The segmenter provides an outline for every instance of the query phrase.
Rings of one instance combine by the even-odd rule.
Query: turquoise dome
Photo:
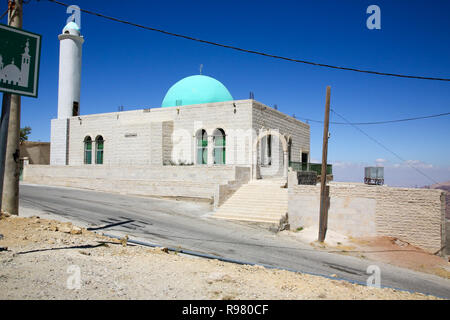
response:
[[[195,75],[184,78],[173,85],[166,94],[162,103],[162,107],[182,106],[187,105],[220,102],[233,100],[233,98],[225,86],[220,82],[212,77],[201,75]]]
[[[72,21],[70,22],[66,25],[64,29],[73,29],[79,31],[80,31],[80,27],[74,22]]]
[[[73,35],[80,36],[80,28],[75,22],[71,21],[63,28],[63,34],[69,34]]]

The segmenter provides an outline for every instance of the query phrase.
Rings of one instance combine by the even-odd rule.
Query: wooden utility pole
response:
[[[329,187],[326,185],[327,181],[327,156],[328,146],[329,124],[330,102],[330,95],[331,87],[327,85],[326,92],[325,114],[324,125],[322,157],[321,177],[320,200],[320,210],[319,229],[319,233],[318,238],[319,242],[323,242],[325,239],[327,228],[328,215],[329,199]]]
[[[20,160],[19,142],[20,140],[20,119],[21,95],[4,93],[4,95],[9,95],[10,97],[6,96],[6,103],[10,102],[9,109],[9,115],[5,162],[3,188],[1,206],[1,210],[10,214],[18,215],[19,192]],[[22,10],[23,0],[9,0],[8,5],[8,25],[14,27],[21,29],[22,27]]]
[[[6,146],[7,142],[8,130],[9,119],[10,109],[10,102],[11,94],[3,93],[2,110],[0,124],[0,210],[2,207],[2,199],[4,179],[5,165]]]

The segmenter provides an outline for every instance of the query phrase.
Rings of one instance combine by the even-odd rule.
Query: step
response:
[[[236,214],[230,215],[232,214],[229,214],[225,215],[216,215],[212,217],[219,218],[227,218],[242,219],[249,220],[254,219],[270,221],[281,221],[285,215],[274,215],[270,216],[260,215],[254,215],[250,216],[243,214]]]
[[[231,201],[229,201],[230,203],[234,202],[235,203],[243,203],[241,204],[248,203],[254,205],[260,205],[258,204],[265,205],[283,205],[287,203],[288,199],[282,199],[270,200],[250,199],[242,197],[237,197],[235,198],[230,198]]]
[[[278,225],[282,219],[282,217],[279,218],[281,219],[270,219],[262,217],[258,217],[236,216],[214,216],[212,217],[217,219],[236,220],[241,221],[256,222],[260,222],[277,224]]]
[[[285,205],[269,206],[249,205],[247,204],[226,203],[219,208],[224,209],[237,209],[239,208],[251,210],[253,209],[258,210],[266,210],[278,211],[286,209],[287,211],[288,206]]]
[[[282,213],[287,212],[288,208],[286,207],[274,207],[270,208],[264,207],[251,207],[239,206],[235,206],[229,205],[231,206],[225,206],[221,207],[216,211],[217,213],[226,211],[230,212],[233,211],[237,211],[250,213],[257,212],[269,212],[267,213],[277,212]]]
[[[279,214],[283,214],[287,212],[288,211],[288,207],[282,208],[256,208],[236,207],[224,207],[217,211],[216,211],[218,214],[226,212],[241,212],[246,214],[257,213],[261,212],[262,213],[272,214],[273,213]]]
[[[248,210],[254,210],[252,209],[259,210],[267,211],[269,210],[274,211],[287,210],[288,206],[284,205],[270,206],[262,206],[245,204],[227,203],[219,207],[222,209],[240,209],[240,208]]]
[[[249,192],[243,191],[241,192],[237,191],[236,193],[231,196],[235,197],[239,196],[242,197],[246,197],[250,198],[253,197],[257,198],[261,198],[269,196],[272,198],[288,198],[288,193],[281,193],[276,191],[268,192]]]
[[[285,219],[288,209],[288,190],[281,187],[285,185],[285,180],[279,180],[260,180],[252,181],[242,186],[223,204],[217,210],[212,216],[214,218],[273,224],[277,226]]]
[[[224,212],[226,213],[218,214],[217,214],[212,217],[224,217],[222,218],[231,217],[245,217],[246,219],[257,218],[262,218],[272,220],[278,220],[282,219],[285,215],[279,214],[259,214],[255,213],[251,215],[245,214],[247,213],[239,212],[228,213]]]

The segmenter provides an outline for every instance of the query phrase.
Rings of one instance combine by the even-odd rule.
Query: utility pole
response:
[[[21,96],[16,94],[10,94],[4,93],[4,100],[3,109],[9,101],[9,120],[8,123],[6,150],[2,193],[1,210],[13,215],[18,215],[19,191],[20,161],[19,140],[20,142],[20,118]],[[14,27],[21,29],[23,24],[22,17],[23,19],[22,10],[23,0],[9,0],[8,5],[8,25]],[[7,106],[5,111],[8,111],[8,107]]]
[[[325,114],[324,125],[322,157],[321,177],[320,200],[320,210],[319,229],[319,233],[318,238],[319,242],[324,242],[326,234],[327,228],[328,217],[329,199],[329,186],[327,186],[327,159],[329,127],[330,100],[330,95],[331,87],[327,85],[326,92]]]
[[[4,179],[5,166],[6,144],[7,144],[8,128],[10,109],[10,102],[11,94],[3,93],[2,110],[0,124],[0,209],[2,206],[2,199]]]

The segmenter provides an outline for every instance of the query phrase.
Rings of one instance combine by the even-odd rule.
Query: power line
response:
[[[403,122],[417,120],[431,118],[445,116],[450,115],[450,111],[446,113],[437,114],[424,116],[410,118],[391,120],[384,121],[368,122],[351,123],[343,122],[330,122],[330,124],[345,125],[374,125],[392,123]],[[323,121],[310,119],[306,118],[300,118],[299,116],[300,119],[312,122],[321,123],[323,123]]]
[[[163,30],[142,25],[128,21],[112,17],[99,13],[83,9],[80,9],[82,12],[100,17],[106,19],[144,29],[161,33],[172,36],[216,46],[230,49],[242,52],[259,55],[272,58],[294,62],[329,68],[370,74],[415,79],[442,81],[450,81],[450,78],[442,78],[422,76],[407,75],[366,70],[349,67],[343,67],[297,59],[285,57],[257,51],[245,49],[233,46],[205,40],[192,37]],[[47,0],[53,3],[67,7],[70,5],[68,4],[54,0]]]
[[[8,12],[10,10],[8,9],[0,16],[0,20],[4,18]]]
[[[374,138],[369,135],[364,131],[355,125],[351,123],[345,118],[334,110],[332,108],[331,111],[344,120],[347,124],[351,125],[357,130],[373,141],[384,149],[386,150],[402,161],[422,175],[434,183],[439,183],[430,177],[422,171],[415,167],[410,164],[395,152],[391,150],[385,146],[380,142]]]

